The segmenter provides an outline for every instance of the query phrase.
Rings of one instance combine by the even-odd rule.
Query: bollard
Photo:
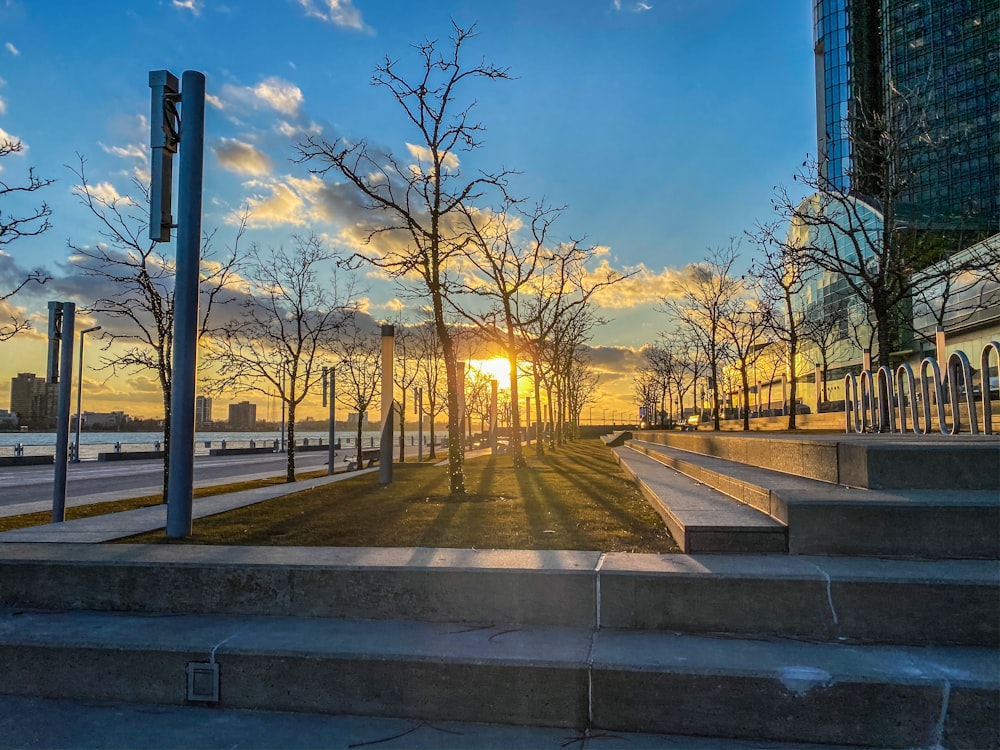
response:
[[[255,442],[252,438],[249,442],[249,447],[252,449],[256,447],[255,444]]]
[[[221,446],[222,450],[226,450],[227,445],[227,441],[226,440],[222,440],[221,442]]]
[[[77,462],[77,448],[75,443],[69,443],[69,462],[73,463]]]
[[[24,449],[23,444],[17,443],[14,449],[14,455],[17,457],[22,457]]]
[[[308,438],[304,438],[303,443],[303,447],[307,447],[309,444],[309,440]]]
[[[276,438],[273,442],[273,449],[276,453],[278,451],[279,443],[279,442]]]
[[[206,449],[210,449],[211,447],[211,441],[206,441],[204,442],[204,446]]]
[[[116,453],[120,453],[122,452],[121,445],[120,441],[115,443],[114,448],[114,452]]]
[[[154,450],[159,452],[161,448],[161,444],[159,440],[155,440],[157,441],[154,441]]]

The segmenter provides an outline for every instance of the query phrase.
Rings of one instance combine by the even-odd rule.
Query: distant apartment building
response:
[[[213,421],[212,412],[212,398],[203,396],[196,396],[195,417],[196,426],[210,425]]]
[[[20,373],[11,380],[11,396],[10,411],[16,414],[20,424],[37,429],[46,429],[54,425],[57,408],[58,387],[47,383],[47,381],[33,373]]]
[[[359,413],[355,412],[349,412],[347,420],[347,424],[350,426],[357,426],[359,421]],[[368,412],[366,411],[360,413],[360,421],[362,426],[368,425]]]
[[[18,426],[18,418],[17,414],[0,408],[0,430],[16,430]]]
[[[130,420],[129,416],[122,411],[116,411],[103,413],[84,411],[81,416],[81,423],[82,429],[89,430],[114,431],[120,431],[124,430]],[[71,429],[75,429],[76,418],[76,414],[70,414],[70,421]]]
[[[229,404],[229,417],[228,422],[231,429],[254,429],[256,425],[256,405],[247,401],[234,404]]]

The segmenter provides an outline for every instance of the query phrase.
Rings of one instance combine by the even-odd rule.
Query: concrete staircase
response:
[[[947,453],[964,450],[962,442],[917,450],[839,436],[808,440],[691,434],[644,433],[613,451],[667,520],[687,554],[655,555],[577,551],[203,547],[0,542],[0,690],[11,704],[42,699],[299,712],[304,715],[386,717],[563,728],[583,747],[606,747],[609,733],[654,733],[678,737],[636,740],[637,746],[730,747],[732,741],[768,747],[997,748],[1000,743],[1000,583],[996,441],[974,441],[960,466]],[[960,489],[913,487],[940,473],[957,479]]]
[[[683,551],[697,553],[775,553],[897,557],[998,559],[1000,555],[1000,440],[997,436],[961,437],[836,435],[809,437],[657,432],[649,431],[613,450],[624,471],[634,478],[670,528]]]
[[[634,732],[843,746],[985,748],[998,746],[998,572],[996,560],[895,560],[783,555],[641,555],[621,553],[389,549],[319,549],[104,545],[0,544],[0,666],[5,694],[33,697],[418,718],[423,720],[531,724],[579,730]]]

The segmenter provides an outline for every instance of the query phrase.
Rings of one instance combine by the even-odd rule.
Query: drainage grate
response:
[[[187,664],[187,700],[201,702],[219,702],[219,665],[215,663],[202,663],[192,662]]]

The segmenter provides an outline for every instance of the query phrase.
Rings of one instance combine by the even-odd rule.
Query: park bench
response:
[[[361,462],[365,464],[367,468],[371,468],[380,457],[381,449],[376,446],[371,448],[366,448],[361,450]],[[357,454],[348,464],[348,471],[353,471],[359,468],[358,463]]]
[[[681,431],[696,431],[701,421],[701,418],[699,414],[692,414],[681,425]]]

